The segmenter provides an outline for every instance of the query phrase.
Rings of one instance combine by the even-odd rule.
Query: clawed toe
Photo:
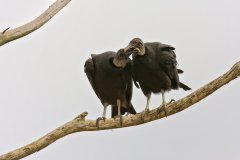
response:
[[[166,118],[167,116],[166,104],[161,104],[163,105],[159,106],[157,110],[158,114],[162,111],[164,111],[165,115]]]
[[[123,124],[123,116],[121,115],[116,115],[115,117],[114,115],[114,121],[117,117],[118,118],[120,119],[120,125],[122,128]]]
[[[168,104],[172,104],[170,103],[175,102],[174,98],[173,100],[172,98]]]
[[[98,119],[97,117],[96,123],[96,127],[99,128],[99,121],[102,120],[105,122],[106,118],[107,117],[99,117]]]
[[[144,114],[148,114],[150,111],[148,108],[144,110]]]
[[[150,111],[147,107],[141,114],[141,119],[144,124],[144,119],[145,115],[149,113]]]

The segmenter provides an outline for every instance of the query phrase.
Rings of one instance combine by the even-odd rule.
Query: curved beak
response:
[[[134,47],[134,45],[133,47],[130,43],[128,46],[124,48],[124,52],[129,52],[129,50],[132,50],[133,52]]]
[[[126,57],[129,57],[133,52],[128,50],[125,52]]]

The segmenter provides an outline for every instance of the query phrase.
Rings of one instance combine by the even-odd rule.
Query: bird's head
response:
[[[121,60],[125,59],[129,59],[127,58],[133,53],[129,50],[125,50],[124,48],[122,48],[118,50],[116,54],[118,58],[119,59],[123,59]]]
[[[123,49],[119,49],[116,54],[116,55],[113,60],[114,65],[118,67],[125,67],[128,61],[128,57],[132,54],[132,51],[128,50],[126,50],[122,48]]]
[[[130,41],[128,46],[124,49],[126,53],[127,52],[132,52],[134,54],[140,55],[144,55],[145,53],[145,47],[143,41],[139,38],[135,38]]]

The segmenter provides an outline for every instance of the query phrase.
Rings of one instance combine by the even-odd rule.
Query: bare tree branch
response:
[[[32,21],[24,25],[14,29],[8,30],[10,28],[5,29],[4,31],[0,33],[0,46],[1,46],[9,42],[20,38],[25,36],[41,27],[46,23],[55,15],[72,0],[58,0],[52,4],[47,10],[38,17]]]
[[[10,152],[1,156],[0,155],[0,160],[16,160],[25,157],[38,151],[46,147],[54,142],[59,139],[65,136],[76,132],[89,131],[94,131],[112,129],[119,128],[120,124],[118,119],[114,120],[115,119],[108,119],[104,122],[101,121],[99,125],[100,129],[96,127],[96,120],[85,120],[86,115],[87,117],[87,112],[85,112],[80,115],[67,123],[59,127],[53,131],[39,139],[25,146]],[[177,101],[166,106],[167,116],[171,115],[179,112],[198,102],[208,96],[221,87],[226,84],[240,76],[240,60],[227,72],[221,76],[192,93],[184,98]],[[148,114],[144,117],[144,122],[142,121],[141,114],[131,115],[133,116],[127,116],[123,118],[123,127],[127,127],[134,126],[149,122],[163,118],[166,112],[155,109]]]

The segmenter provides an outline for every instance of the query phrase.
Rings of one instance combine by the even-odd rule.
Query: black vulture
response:
[[[143,43],[141,39],[135,38],[129,43],[129,47],[141,48],[144,52],[133,53],[132,56],[133,60],[132,61],[132,76],[135,84],[138,89],[140,85],[142,91],[147,98],[147,102],[145,110],[143,113],[149,112],[149,101],[152,93],[162,93],[162,105],[165,112],[166,113],[165,107],[166,103],[164,93],[172,89],[176,89],[181,88],[185,90],[190,90],[191,88],[184,84],[179,81],[178,73],[183,73],[182,69],[177,69],[177,64],[176,55],[174,52],[175,48],[169,45],[163,44],[159,42],[155,42]]]
[[[137,114],[131,102],[132,94],[132,87],[131,66],[129,57],[133,52],[137,52],[139,50],[134,50],[130,48],[125,48],[121,49],[116,52],[110,51],[95,55],[91,55],[92,58],[89,58],[85,63],[85,72],[90,82],[93,89],[100,100],[104,108],[102,117],[99,117],[96,124],[99,128],[99,121],[104,120],[105,122],[106,116],[106,112],[107,106],[112,105],[112,118],[119,117],[120,119],[120,124],[122,127],[122,116],[125,112],[133,114]]]

